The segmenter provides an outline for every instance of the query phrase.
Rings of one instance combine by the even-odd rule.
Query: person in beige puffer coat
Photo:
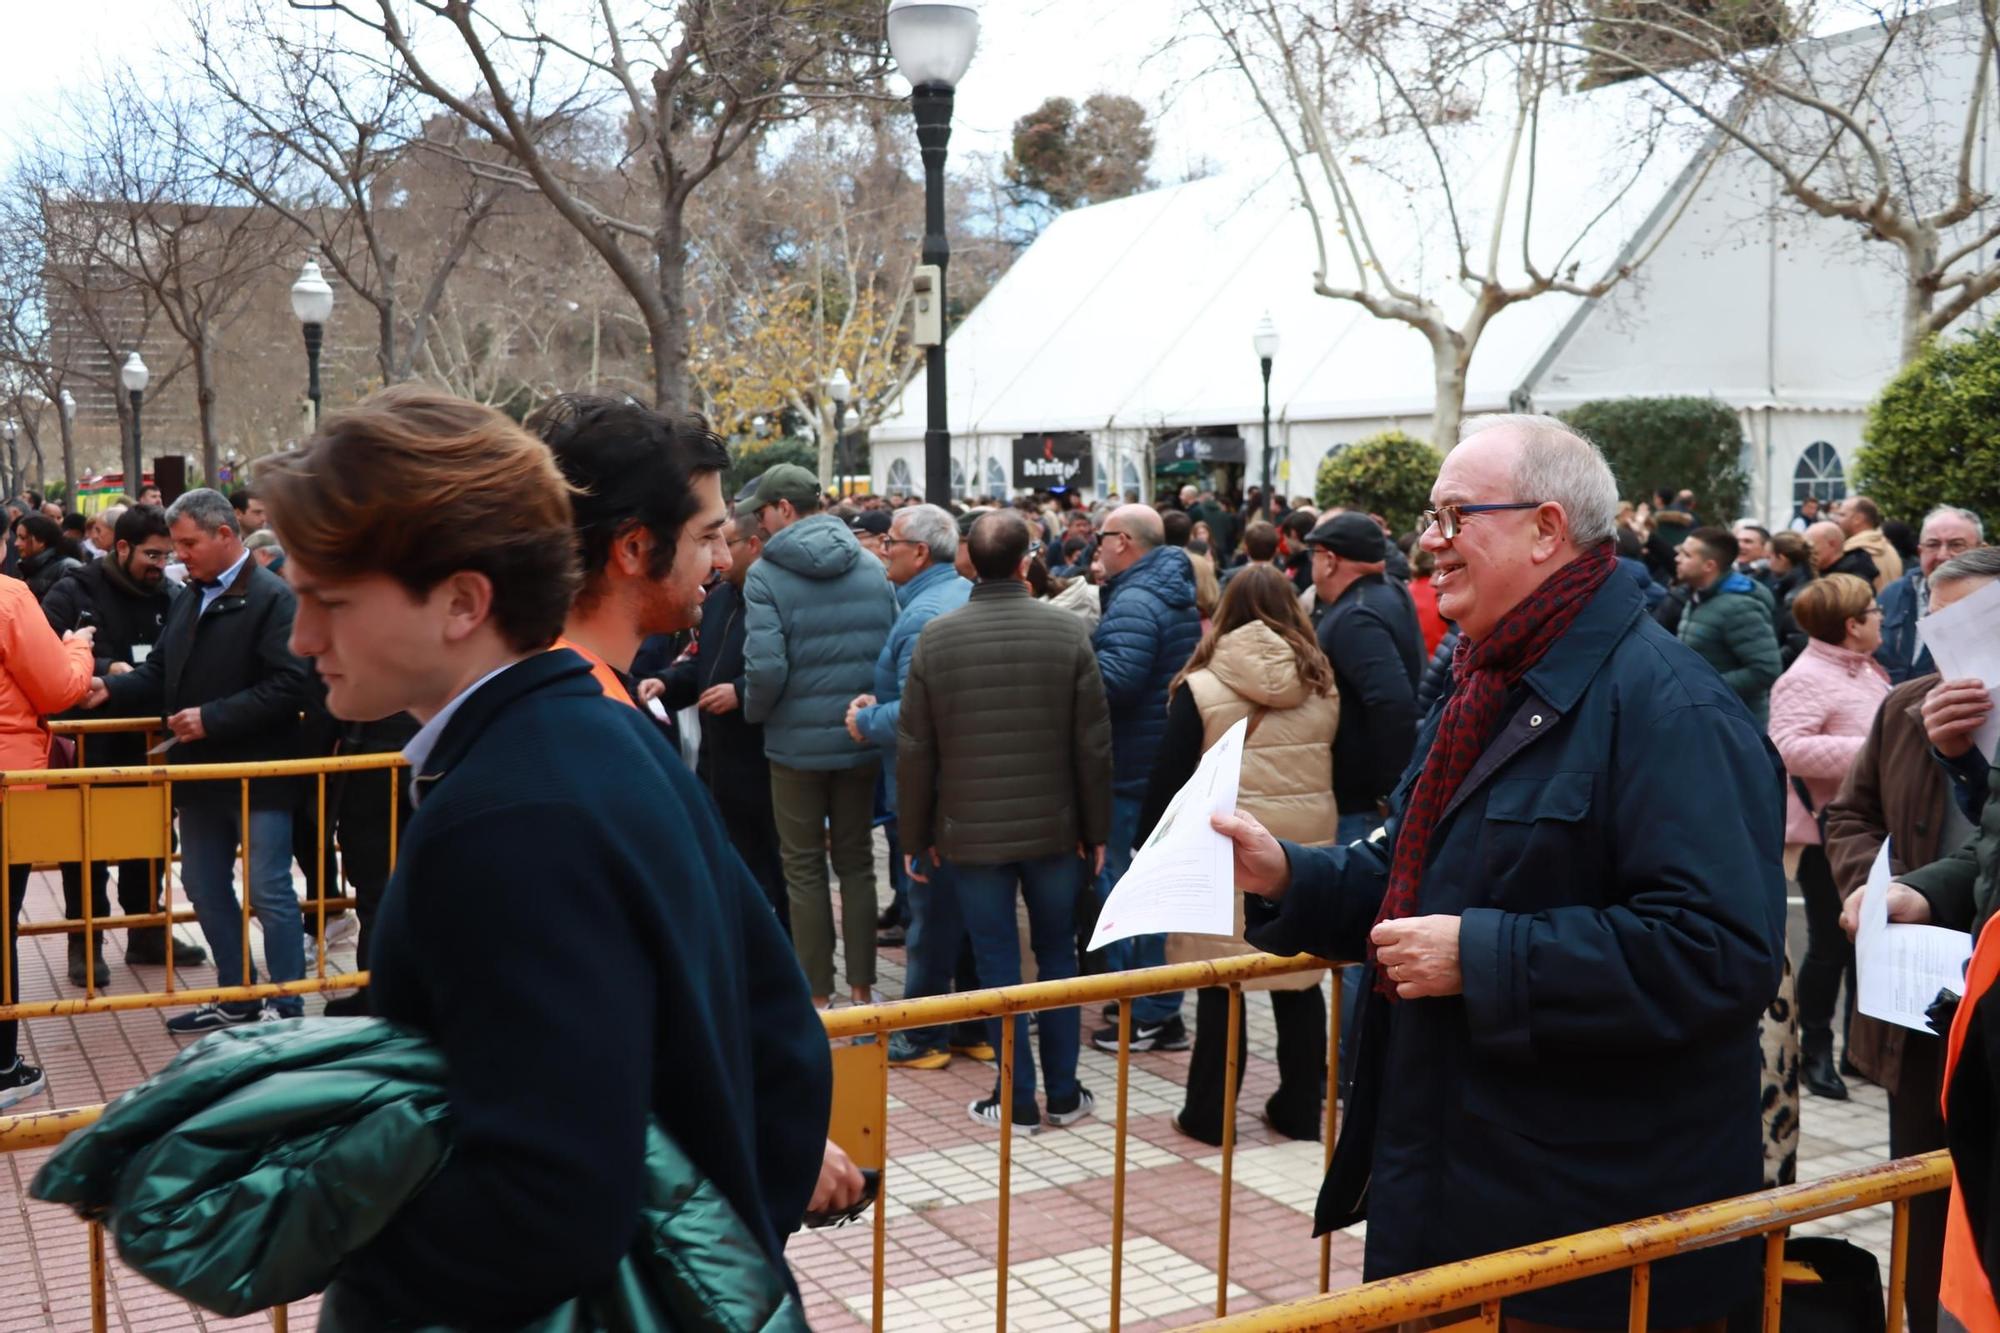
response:
[[[1281,837],[1312,846],[1333,841],[1338,814],[1333,793],[1333,745],[1340,708],[1332,671],[1287,579],[1274,568],[1250,566],[1230,580],[1210,630],[1170,690],[1168,726],[1137,825],[1142,842],[1208,749],[1239,720],[1249,720],[1238,801]],[[1269,989],[1277,1025],[1280,1086],[1265,1107],[1264,1119],[1277,1133],[1295,1139],[1318,1139],[1328,1041],[1322,970],[1247,984],[1251,989]],[[1228,995],[1226,988],[1207,988],[1198,993],[1196,1030],[1183,1109],[1174,1120],[1181,1132],[1212,1145],[1221,1143],[1226,1061]],[[1243,910],[1239,898],[1233,937],[1173,934],[1166,945],[1169,964],[1257,954],[1243,939]],[[1239,1088],[1245,1060],[1238,1059]]]

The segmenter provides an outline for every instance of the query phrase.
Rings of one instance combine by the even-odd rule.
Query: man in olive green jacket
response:
[[[1111,727],[1101,678],[1088,633],[1078,617],[1033,598],[1025,582],[1031,537],[1026,522],[1013,510],[981,515],[969,535],[970,555],[980,579],[964,608],[936,617],[921,631],[905,682],[898,728],[899,822],[913,877],[922,878],[927,848],[953,869],[982,987],[1004,986],[1021,980],[1014,895],[1025,896],[1040,980],[1076,976],[1078,960],[1073,932],[1077,895],[1101,864],[1111,821]],[[1043,1013],[1039,1028],[1050,1123],[1062,1126],[1089,1114],[1095,1100],[1075,1079],[1081,1028],[1077,1010]],[[1013,1122],[1033,1130],[1041,1125],[1025,1019],[1018,1017]],[[1001,1113],[996,1075],[995,1093],[969,1106],[973,1120],[998,1127]],[[989,1041],[1000,1047],[998,1020],[990,1023]]]
[[[1739,547],[1730,531],[1708,526],[1691,533],[1677,550],[1676,569],[1679,581],[1689,589],[1692,597],[1678,624],[1678,638],[1714,666],[1762,727],[1768,725],[1768,692],[1783,670],[1773,619],[1775,606],[1772,594],[1759,583],[1733,570]]]

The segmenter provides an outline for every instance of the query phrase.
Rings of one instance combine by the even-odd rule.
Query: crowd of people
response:
[[[1838,1100],[1854,1077],[1886,1086],[1897,1153],[1960,1145],[1940,1111],[1948,1044],[1853,1011],[1856,893],[1883,839],[1892,839],[1891,918],[1978,931],[1996,899],[1984,682],[1940,680],[1917,627],[2000,576],[1978,515],[1946,503],[1902,525],[1864,496],[1804,505],[1785,531],[1704,521],[1687,490],[1623,504],[1600,452],[1548,417],[1471,420],[1412,531],[1363,510],[1186,488],[1153,504],[1054,493],[968,506],[825,495],[811,471],[779,464],[725,498],[726,450],[700,421],[602,397],[560,397],[521,425],[428,390],[395,389],[340,414],[233,498],[205,489],[72,521],[18,501],[0,587],[0,731],[9,768],[49,762],[43,719],[75,708],[162,719],[176,764],[401,749],[409,772],[337,790],[323,828],[293,785],[253,783],[247,807],[175,784],[183,880],[224,987],[247,982],[233,864],[248,840],[247,892],[272,981],[300,979],[310,945],[292,867],[354,888],[369,989],[327,1011],[376,1013],[434,1035],[452,1068],[460,1144],[440,1181],[344,1270],[340,1302],[424,1319],[503,1319],[543,1307],[630,1242],[634,1147],[650,1114],[683,1142],[775,1260],[804,1214],[851,1206],[862,1177],[826,1136],[828,1069],[814,1008],[879,1000],[878,950],[905,950],[905,999],[1020,982],[1025,948],[1041,980],[1267,950],[1343,961],[1343,1134],[1315,1216],[1321,1229],[1369,1219],[1367,1275],[1383,1276],[1789,1181],[1805,1091]],[[1145,936],[1088,949],[1100,908],[1209,746],[1246,723],[1238,814],[1216,826],[1235,842],[1240,898],[1231,936]],[[983,1126],[1067,1127],[1095,1112],[1079,1053],[1120,1046],[1116,1009],[1016,1019],[1011,1106],[997,1076],[966,1113]],[[1222,1142],[1228,992],[1132,999],[1132,1049],[1192,1052],[1177,1132]],[[1324,1121],[1324,973],[1270,982],[1280,1082],[1260,1112],[1278,1136],[1316,1140]],[[1733,1245],[1659,1265],[1653,1310],[1670,1327],[1719,1320],[1755,1289],[1755,1254]],[[918,1073],[996,1057],[1001,1021],[892,1034],[887,1062]],[[1942,1200],[1912,1214],[1910,1327],[1933,1333],[1951,1242]],[[1604,1278],[1523,1298],[1509,1312],[1566,1328],[1622,1324],[1624,1283]],[[68,912],[116,878],[123,913],[158,911],[157,865],[64,868]],[[176,1014],[181,1034],[298,1015],[289,995]],[[127,932],[129,962],[199,965],[201,952],[154,925]],[[5,1024],[0,1106],[41,1088]],[[1806,932],[1795,986],[1785,948],[1787,881],[1804,897]],[[105,985],[102,960],[73,939],[70,981]],[[407,829],[391,879],[390,824]]]

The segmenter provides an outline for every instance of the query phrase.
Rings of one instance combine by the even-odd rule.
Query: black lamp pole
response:
[[[312,425],[316,432],[321,419],[320,358],[323,336],[323,324],[307,321],[302,325],[308,361],[308,396],[312,406]]]
[[[143,457],[141,445],[141,414],[143,390],[129,390],[129,397],[132,419],[131,444],[131,465],[125,493],[136,499],[143,486]]]
[[[1267,516],[1274,516],[1277,510],[1273,503],[1272,484],[1270,384],[1273,364],[1272,357],[1260,358],[1263,383],[1263,419],[1262,504]]]
[[[933,295],[942,322],[945,309],[945,271],[950,254],[945,229],[945,167],[954,97],[952,87],[927,82],[913,89],[912,104],[925,172],[926,198],[926,230],[922,246],[922,261],[939,269],[938,289]],[[942,340],[926,350],[927,396],[927,428],[925,434],[925,491],[928,502],[941,505],[950,504],[950,434],[947,423],[946,350]]]

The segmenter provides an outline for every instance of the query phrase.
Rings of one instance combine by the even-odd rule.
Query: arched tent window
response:
[[[899,496],[911,494],[915,490],[911,469],[907,460],[899,458],[891,462],[887,475],[887,489],[891,495]]]
[[[951,490],[954,497],[963,496],[966,492],[966,481],[964,465],[960,459],[953,457],[951,461]]]
[[[1008,491],[1008,480],[1006,470],[997,458],[989,457],[986,462],[986,490],[990,499],[1005,499]]]
[[[1093,453],[1093,471],[1095,482],[1094,489],[1098,499],[1105,499],[1109,493],[1111,474],[1107,466],[1103,453]]]
[[[1121,495],[1126,493],[1143,495],[1143,488],[1141,478],[1137,468],[1128,457],[1122,463],[1119,488]]]
[[[1794,471],[1793,500],[1795,508],[1808,498],[1818,499],[1822,504],[1847,498],[1843,464],[1838,452],[1830,443],[1822,440],[1811,443],[1800,457]]]

